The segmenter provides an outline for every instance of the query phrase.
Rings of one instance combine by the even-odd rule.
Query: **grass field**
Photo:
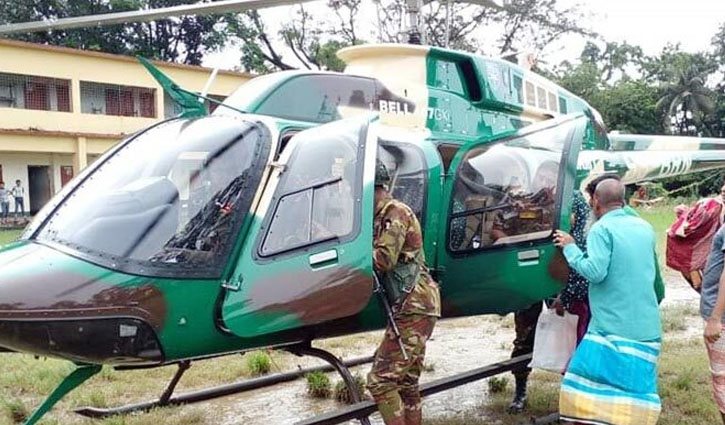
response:
[[[663,400],[663,411],[659,425],[712,425],[718,423],[719,417],[710,394],[708,365],[703,344],[687,323],[697,323],[697,307],[688,303],[664,308],[664,321],[665,334],[660,369],[660,394]],[[156,410],[147,414],[93,421],[79,418],[70,413],[73,408],[84,405],[103,407],[158,396],[174,372],[173,368],[118,373],[105,367],[101,374],[71,394],[41,423],[45,425],[75,424],[88,425],[153,425],[164,424],[197,425],[216,423],[222,413],[206,410],[203,403],[197,406]],[[32,356],[0,354],[0,425],[14,425],[40,402],[69,371],[72,366],[67,362],[55,360],[36,360]],[[504,392],[496,394],[473,410],[453,416],[425,421],[429,425],[477,425],[489,424],[512,425],[519,424],[530,417],[546,415],[557,410],[559,375],[534,372],[530,390],[530,407],[526,415],[510,416],[503,413],[513,390],[510,376],[506,375],[509,384]],[[202,362],[194,366],[183,380],[180,389],[198,388],[251,376],[252,372],[243,359],[224,358]],[[664,256],[664,231],[673,219],[673,203],[640,210],[641,215],[652,224],[657,233],[661,262]],[[325,347],[337,352],[352,344],[373,345],[374,341],[357,341],[352,337],[327,341]],[[20,231],[0,231],[0,246],[19,237]],[[273,369],[289,366],[287,356],[274,354]]]
[[[19,237],[22,232],[21,230],[0,230],[0,247],[11,242],[15,240]]]

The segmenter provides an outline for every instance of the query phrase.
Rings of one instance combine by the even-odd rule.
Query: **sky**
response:
[[[589,15],[585,26],[600,34],[608,41],[626,41],[631,44],[641,46],[646,54],[653,55],[658,54],[667,43],[680,43],[683,50],[692,52],[710,50],[711,39],[721,25],[725,23],[725,0],[557,0],[564,7],[580,3],[583,11]],[[546,63],[557,64],[564,60],[574,61],[579,55],[586,41],[581,36],[568,36],[539,53]],[[221,52],[208,55],[204,64],[211,67],[218,66],[224,69],[230,69],[239,63],[239,51],[237,47],[231,46]],[[291,17],[295,14],[293,7],[280,7],[264,11],[263,15],[271,25]],[[330,13],[325,8],[325,0],[318,4],[310,3],[306,7],[318,14]],[[369,24],[372,32],[375,24],[373,20],[374,13],[365,13],[366,19],[370,20]]]

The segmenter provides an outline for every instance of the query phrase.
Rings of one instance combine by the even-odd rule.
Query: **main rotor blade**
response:
[[[216,14],[261,9],[309,2],[317,0],[225,0],[211,3],[193,4],[146,10],[142,10],[64,18],[52,21],[40,21],[0,25],[0,34],[8,34],[22,32],[33,32],[121,24],[133,22],[151,21],[181,15],[193,15]]]

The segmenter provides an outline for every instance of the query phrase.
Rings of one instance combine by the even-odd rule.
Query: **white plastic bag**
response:
[[[533,356],[530,367],[549,371],[557,373],[561,373],[565,372],[572,355],[576,347],[577,337],[577,330],[578,316],[565,312],[564,316],[558,316],[554,309],[546,309],[546,307],[539,317],[536,329]]]

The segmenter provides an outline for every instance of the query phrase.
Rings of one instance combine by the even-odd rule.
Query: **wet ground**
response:
[[[422,378],[423,382],[445,377],[506,359],[510,356],[514,334],[512,315],[504,317],[490,315],[444,321],[437,325],[432,339],[429,343],[426,363],[432,370],[424,372]],[[306,382],[301,379],[293,382],[208,402],[208,411],[213,412],[221,424],[227,425],[238,424],[256,425],[279,424],[289,424],[314,415],[340,408],[340,404],[332,400],[313,399],[306,395]],[[425,398],[425,416],[429,418],[457,416],[473,410],[488,399],[488,384],[482,380]],[[322,341],[317,344],[347,358],[368,355],[373,352],[381,334],[376,332],[338,339]],[[697,295],[676,273],[667,273],[667,295],[663,307],[670,308],[685,306],[689,309],[697,309]],[[685,317],[687,329],[682,332],[682,337],[696,336],[702,330],[698,317]],[[289,358],[284,368],[288,370],[297,365],[303,367],[318,364],[315,360]],[[364,377],[369,369],[369,364],[351,369]],[[373,424],[383,424],[377,414],[371,418]],[[335,374],[329,374],[333,381],[339,380]]]
[[[513,321],[511,317],[503,318],[489,316],[444,321],[439,323],[428,346],[426,364],[432,369],[423,373],[423,382],[448,376],[509,358],[513,334]],[[221,423],[226,425],[239,424],[288,424],[310,416],[342,407],[338,402],[313,399],[306,395],[306,384],[303,379],[294,382],[208,403],[211,409],[225,418]],[[449,415],[469,410],[486,398],[487,386],[484,381],[480,381],[429,397],[425,402],[426,415]],[[356,338],[365,342],[353,350],[347,350],[346,357],[368,355],[373,352],[380,333],[362,334]],[[351,369],[353,373],[366,374],[370,366],[365,365]],[[372,419],[373,424],[383,424],[376,414]],[[301,366],[312,365],[312,361],[295,362]],[[333,380],[339,380],[332,373]]]

